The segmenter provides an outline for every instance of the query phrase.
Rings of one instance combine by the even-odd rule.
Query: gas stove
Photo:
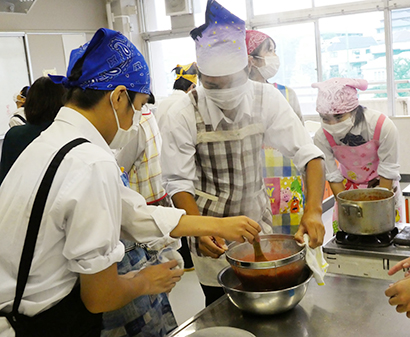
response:
[[[325,258],[329,265],[328,272],[332,273],[366,277],[396,281],[403,278],[404,273],[399,272],[392,276],[387,275],[387,271],[398,262],[410,256],[410,240],[403,239],[403,235],[410,229],[410,224],[398,224],[392,231],[373,236],[363,235],[353,235],[342,232],[339,232],[323,246],[323,250]],[[403,233],[400,235],[396,234]]]
[[[383,233],[375,235],[359,235],[351,234],[341,231],[337,232],[335,238],[335,242],[342,247],[363,248],[365,249],[385,247],[389,246],[393,244],[395,238],[399,231],[396,226],[393,230]],[[410,246],[410,240],[409,243]]]

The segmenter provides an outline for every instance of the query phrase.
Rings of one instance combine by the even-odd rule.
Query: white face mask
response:
[[[341,122],[334,124],[327,124],[322,121],[321,123],[323,128],[324,129],[331,134],[334,138],[339,139],[343,139],[348,132],[353,128],[354,124],[354,120],[352,116]]]
[[[116,111],[113,106],[112,99],[112,95],[114,91],[112,91],[110,95],[110,102],[115,116],[118,129],[113,139],[109,145],[110,149],[118,149],[123,147],[128,144],[130,140],[137,136],[138,132],[138,126],[134,123],[139,123],[141,116],[141,111],[137,111],[134,107],[128,95],[128,92],[126,92],[132,108],[134,112],[133,121],[133,125],[129,129],[125,130],[120,127],[118,116]]]
[[[236,87],[224,89],[204,89],[206,97],[209,99],[217,106],[222,110],[232,110],[236,108],[242,101],[245,96],[249,91],[248,86],[248,82],[243,83],[245,84]]]
[[[254,65],[255,68],[257,68],[261,75],[265,80],[267,80],[273,77],[277,74],[280,64],[279,56],[275,55],[273,56],[267,56],[263,57],[255,56],[253,56],[257,58],[264,59],[265,61],[265,65],[260,67],[258,67]]]
[[[15,103],[20,102],[22,103],[23,102],[22,100],[18,98],[18,96],[23,97],[20,93],[21,92],[16,92],[13,96],[13,100]]]

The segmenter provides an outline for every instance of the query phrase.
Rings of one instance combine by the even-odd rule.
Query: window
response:
[[[247,18],[246,9],[246,5],[245,0],[218,0],[218,3],[222,5],[232,13],[240,18],[245,21]],[[194,5],[195,23],[197,26],[202,25],[205,21],[205,12],[207,4],[207,0],[194,0]]]
[[[247,17],[246,12],[246,5],[245,0],[218,0],[219,3],[226,8],[232,13],[240,18],[244,20],[246,20]],[[206,8],[206,0],[202,0],[205,4],[203,7],[204,9]]]
[[[315,4],[315,6],[326,6],[330,5],[343,4],[348,3],[366,1],[364,0],[314,0]]]
[[[277,43],[281,65],[278,73],[273,80],[281,84],[288,85],[296,91],[304,114],[315,114],[315,103],[317,91],[310,88],[312,82],[321,81],[334,77],[365,78],[369,83],[369,88],[364,92],[360,92],[360,99],[370,102],[367,106],[383,111],[383,109],[372,105],[376,101],[384,100],[381,105],[386,107],[384,112],[391,114],[387,109],[394,97],[386,96],[395,89],[397,96],[410,97],[410,19],[410,0],[399,0],[392,6],[390,1],[375,0],[371,1],[359,0],[295,0],[289,1],[267,0],[218,0],[223,6],[242,19],[247,20],[247,4],[252,5],[254,14],[247,26],[267,33],[273,37]],[[190,58],[185,63],[195,60],[194,44],[189,38],[179,39],[186,49],[182,51],[172,47],[173,40],[169,40],[169,33],[164,33],[162,43],[157,40],[162,38],[156,33],[155,42],[149,42],[153,54],[164,55],[165,61],[156,59],[156,55],[152,55],[155,87],[160,95],[164,96],[172,91],[173,75],[170,70],[188,54]],[[146,15],[155,18],[145,18],[148,23],[148,31],[171,29],[170,18],[165,15],[164,0],[143,0]],[[391,11],[392,23],[392,34],[387,38],[392,44],[393,58],[391,65],[387,65],[385,33],[385,28],[389,23],[384,22],[384,14],[386,10]],[[203,24],[207,0],[193,0],[195,22],[196,26]],[[394,88],[390,88],[387,78],[392,66],[394,70]],[[319,32],[317,36],[314,30],[315,22]],[[321,55],[315,55],[320,47]],[[316,66],[317,58],[322,63]],[[270,17],[265,14],[275,14]]]
[[[303,9],[312,8],[312,0],[302,0],[280,1],[253,0],[254,12],[255,15],[260,15],[274,13],[278,13]]]
[[[406,9],[402,10],[397,10],[392,12],[393,42],[393,49],[394,77],[398,96],[406,97],[410,97],[410,26],[410,22],[408,18],[410,17],[410,9]]]
[[[276,44],[276,53],[280,60],[280,67],[278,73],[271,81],[291,87],[297,94],[301,108],[302,114],[311,114],[315,113],[315,102],[312,97],[314,91],[311,87],[311,83],[317,82],[316,61],[314,26],[312,23],[283,26],[274,28],[262,29],[261,31],[272,37]]]
[[[381,97],[383,91],[386,98],[386,62],[384,36],[384,29],[379,29],[384,27],[384,17],[382,12],[375,12],[373,13],[367,13],[336,17],[320,19],[319,22],[322,50],[322,66],[323,80],[336,77],[365,78],[369,83],[369,87],[367,91],[359,96],[369,100]],[[339,55],[337,59],[331,57],[332,53],[337,51]],[[372,103],[368,102],[366,106],[371,107]],[[384,74],[383,78],[380,77]]]
[[[153,79],[153,92],[157,99],[163,98],[171,94],[175,78],[175,73],[171,71],[179,64],[184,65],[196,61],[195,44],[191,37],[187,37],[185,38],[173,39],[151,42],[149,43],[151,60],[151,76]]]
[[[166,16],[165,1],[163,0],[144,0],[144,10],[145,14],[146,26],[147,31],[152,31],[171,30],[171,20],[169,16]]]

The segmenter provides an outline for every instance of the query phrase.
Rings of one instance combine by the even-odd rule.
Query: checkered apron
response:
[[[245,114],[239,123],[228,123],[223,119],[214,132],[212,125],[205,125],[195,100],[191,93],[190,96],[195,108],[197,132],[197,139],[195,160],[198,179],[195,183],[196,193],[195,199],[201,214],[207,216],[222,217],[244,215],[248,216],[259,223],[265,233],[271,233],[272,218],[269,199],[266,192],[262,176],[260,153],[266,128],[262,121],[261,115],[263,96],[263,86],[258,83],[255,87],[255,96],[252,107],[253,117]],[[197,274],[201,283],[211,286],[218,286],[217,275],[220,270],[228,264],[224,255],[217,259],[201,256],[197,248],[197,240],[191,236],[190,245]]]
[[[162,172],[160,162],[160,151],[162,144],[162,140],[158,126],[154,116],[150,111],[148,114],[143,114],[141,118],[140,124],[146,136],[146,145],[145,150],[141,156],[133,165],[129,173],[129,178],[130,188],[140,193],[145,199],[148,204],[157,203],[166,199],[168,199],[165,191],[162,185]],[[168,202],[162,206],[170,206],[169,201]]]

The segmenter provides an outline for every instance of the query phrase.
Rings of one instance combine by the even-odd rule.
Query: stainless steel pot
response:
[[[350,234],[365,235],[373,235],[383,233],[392,230],[395,226],[395,212],[394,193],[390,191],[378,189],[358,189],[340,192],[337,196],[339,228],[345,232]]]

